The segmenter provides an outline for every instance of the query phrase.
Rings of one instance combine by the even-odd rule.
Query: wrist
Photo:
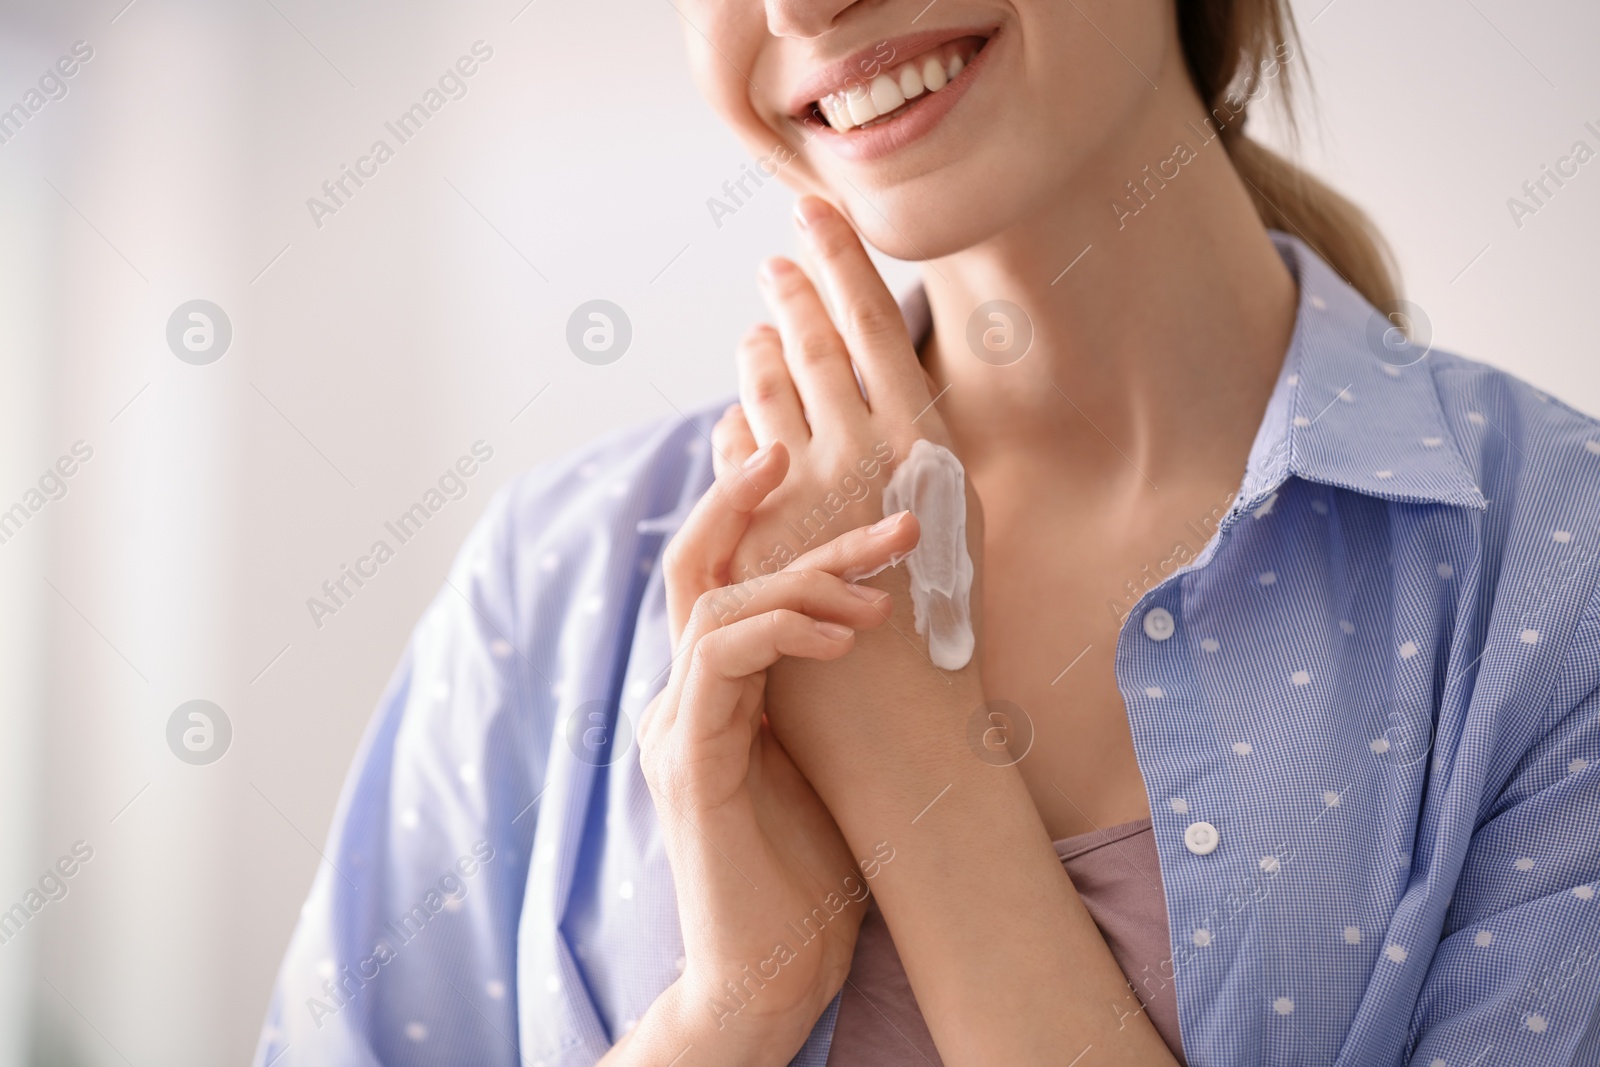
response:
[[[691,1050],[684,1060],[700,1067],[758,1067],[769,1064],[778,1067],[788,1063],[806,1040],[825,1004],[809,1020],[792,1013],[779,1017],[758,1012],[753,1005],[743,1005],[728,993],[720,993],[686,975],[665,989],[626,1040],[614,1051],[625,1054],[616,1064],[648,1063],[658,1065]]]

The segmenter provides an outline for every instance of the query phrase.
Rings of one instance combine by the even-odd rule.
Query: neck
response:
[[[1297,291],[1220,139],[1199,118],[1167,123],[1159,136],[1140,137],[1085,170],[1087,176],[1011,229],[984,243],[926,264],[923,273],[935,329],[923,358],[939,389],[949,386],[937,406],[970,468],[1012,464],[1018,456],[1072,466],[1080,480],[1128,489],[1196,476],[1235,478],[1245,460],[1292,335]],[[1034,336],[1025,357],[1004,367],[976,358],[967,341],[969,320],[979,305],[998,298],[1024,308]],[[1193,149],[1193,157],[1180,165],[1171,148],[1179,139]],[[1112,205],[1106,189],[1120,194]]]

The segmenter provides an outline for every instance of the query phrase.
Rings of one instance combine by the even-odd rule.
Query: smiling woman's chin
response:
[[[879,200],[870,206],[861,198],[850,194],[841,199],[840,204],[865,241],[878,251],[892,258],[909,261],[936,260],[959,252],[978,244],[996,232],[991,220],[971,217],[958,218],[942,207],[945,197],[910,195],[898,198],[898,203],[886,204]]]
[[[937,260],[977,245],[1016,225],[1042,191],[1005,181],[966,160],[957,159],[936,170],[913,177],[874,184],[864,183],[859,176],[828,181],[818,193],[838,205],[869,244],[892,258],[911,261]]]

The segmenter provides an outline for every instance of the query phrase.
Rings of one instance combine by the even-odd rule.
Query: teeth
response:
[[[940,91],[960,74],[969,61],[958,44],[956,50],[946,55],[935,53],[904,64],[897,69],[878,74],[869,85],[854,84],[824,96],[815,104],[830,127],[841,133],[869,124],[882,117],[890,115],[924,93]]]
[[[846,102],[849,116],[855,125],[862,125],[877,117],[878,113],[873,105],[871,97],[867,91],[858,85],[847,91]]]
[[[884,74],[880,74],[872,81],[870,93],[872,104],[878,115],[886,115],[905,103],[906,98],[899,86],[897,81]]]
[[[899,88],[904,98],[911,99],[921,95],[926,89],[920,74],[914,65],[907,64],[899,71]]]
[[[819,106],[823,113],[825,119],[832,128],[839,132],[845,132],[852,128],[856,125],[851,118],[848,110],[839,97],[831,94],[819,101]]]

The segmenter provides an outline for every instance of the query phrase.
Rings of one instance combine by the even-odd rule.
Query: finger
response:
[[[708,634],[696,643],[687,671],[674,725],[688,730],[687,742],[713,739],[727,730],[737,712],[741,688],[746,678],[771,666],[784,656],[823,660],[835,659],[847,653],[854,644],[854,630],[836,623],[812,619],[798,612],[782,609],[747,618]]]
[[[899,561],[916,546],[920,538],[920,525],[911,511],[902,511],[871,525],[846,532],[791,562],[784,570],[817,570],[837,575],[847,582],[858,582]]]
[[[769,325],[759,324],[744,336],[735,354],[739,373],[741,406],[758,443],[765,444],[778,440],[801,445],[810,438],[799,398],[784,360],[779,334]]]
[[[820,570],[787,570],[706,592],[696,602],[684,631],[684,641],[693,643],[715,630],[758,615],[781,609],[793,610],[819,620],[837,622],[858,630],[876,625],[885,617],[888,593],[871,587],[857,586],[833,574]]]
[[[916,353],[898,306],[856,234],[844,217],[825,200],[807,195],[796,204],[797,225],[839,315],[844,340],[862,378],[871,410],[910,419],[923,410],[930,398]]]
[[[758,446],[740,405],[736,403],[727,408],[712,430],[713,462],[715,475],[720,478],[730,470],[738,467],[754,453]]]
[[[673,647],[676,648],[689,612],[702,593],[728,584],[728,570],[733,553],[748,528],[752,511],[781,483],[788,468],[788,451],[782,443],[776,442],[754,453],[742,465],[719,478],[695,506],[664,552],[663,565],[669,624]]]
[[[819,293],[804,272],[794,262],[775,256],[762,265],[762,293],[781,335],[783,356],[812,427],[848,427],[863,421],[868,410],[851,364],[850,352],[834,325]]]
[[[681,635],[680,650],[691,650],[674,660],[672,673],[659,699],[661,721],[654,734],[670,728],[681,705],[694,660],[693,649],[716,631],[780,610],[798,613],[821,622],[837,623],[852,629],[868,629],[878,626],[892,614],[891,595],[885,591],[853,584],[823,571],[785,571],[703,593],[696,602]]]

